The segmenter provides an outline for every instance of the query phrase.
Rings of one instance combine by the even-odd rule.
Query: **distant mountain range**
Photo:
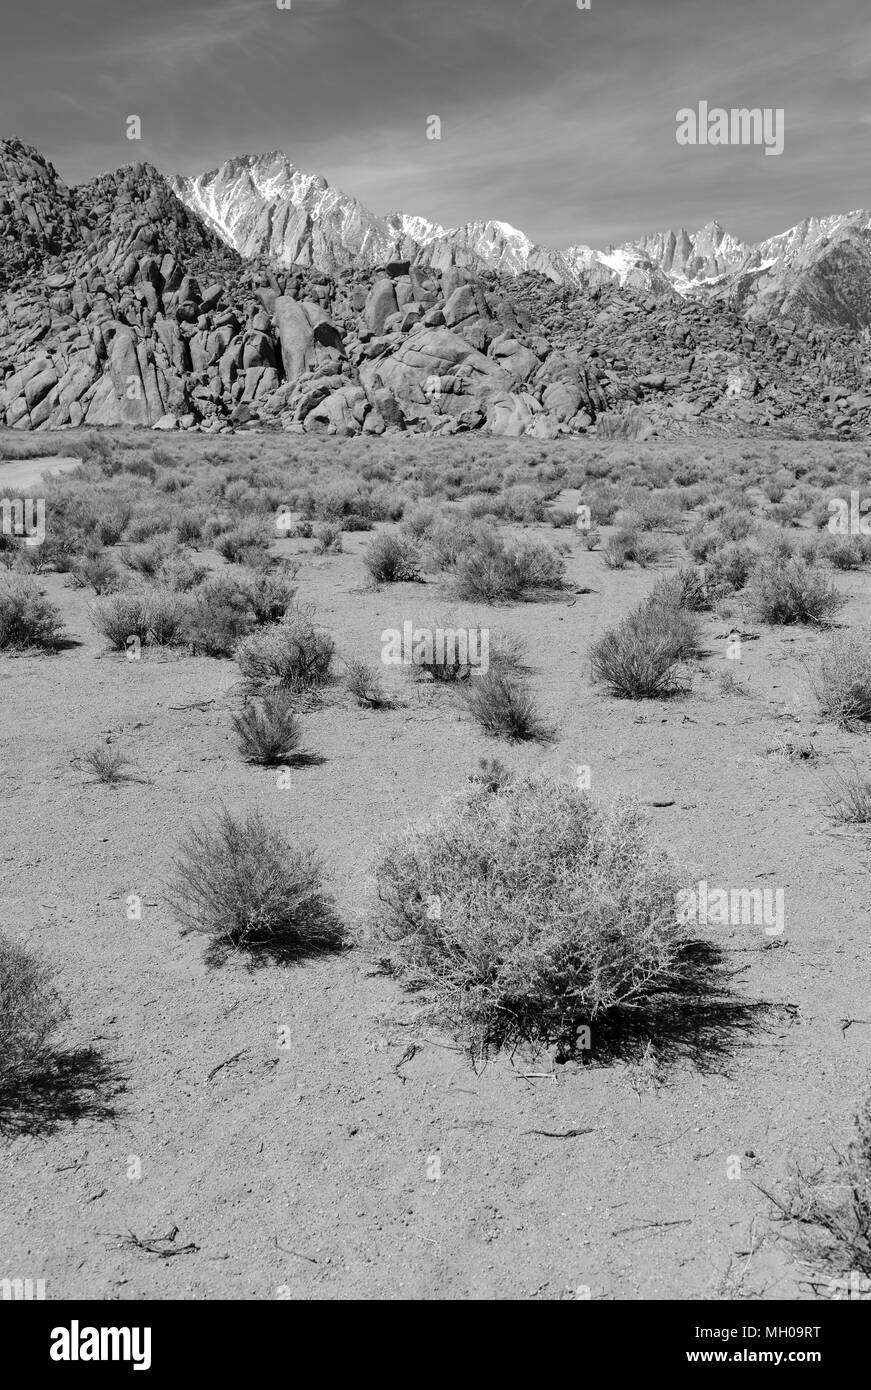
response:
[[[452,265],[516,276],[529,271],[545,275],[556,283],[575,287],[609,283],[654,293],[715,296],[740,303],[744,310],[781,311],[792,318],[807,309],[820,321],[857,326],[871,324],[871,212],[863,210],[807,220],[754,246],[738,240],[714,220],[694,233],[682,229],[656,233],[602,252],[580,243],[561,251],[535,244],[520,230],[503,221],[475,222],[449,229],[422,217],[395,212],[380,218],[351,195],[332,187],[323,177],[303,173],[281,152],[237,157],[202,175],[168,179],[177,197],[243,257],[266,256],[283,266],[316,266],[331,273],[354,266],[371,268],[405,259],[441,272]]]
[[[474,429],[544,440],[589,433],[605,438],[751,433],[763,429],[804,437],[866,439],[871,431],[871,217],[866,211],[812,220],[755,246],[743,245],[714,221],[699,231],[662,232],[613,250],[543,248],[504,222],[471,223],[453,230],[401,212],[381,218],[321,178],[301,173],[280,153],[240,158],[197,178],[166,177],[148,163],[135,163],[70,189],[38,150],[11,138],[0,142],[0,425],[24,430],[125,425],[209,431],[262,427],[340,435],[406,430],[447,435]]]

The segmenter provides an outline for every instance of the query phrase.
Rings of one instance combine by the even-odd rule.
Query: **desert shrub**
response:
[[[260,703],[247,705],[232,716],[232,725],[237,737],[240,750],[247,761],[263,765],[273,765],[289,761],[298,753],[302,732],[298,717],[287,695],[278,693],[265,697]]]
[[[330,679],[335,646],[332,638],[314,625],[312,608],[295,605],[288,610],[281,622],[258,630],[240,642],[236,654],[242,676],[250,689],[257,691],[279,690],[296,694],[319,687]]]
[[[871,824],[871,777],[862,774],[858,768],[854,767],[847,773],[836,772],[831,782],[824,784],[828,814],[836,824]]]
[[[469,712],[485,732],[495,737],[502,737],[512,741],[549,740],[553,732],[539,714],[533,692],[526,681],[516,673],[497,666],[482,674],[473,676],[466,690],[466,704]]]
[[[205,580],[209,573],[208,567],[197,563],[185,552],[178,551],[169,555],[164,561],[156,575],[158,582],[166,587],[181,593],[189,593]]]
[[[258,626],[278,622],[283,618],[294,599],[296,589],[292,581],[296,573],[295,566],[280,572],[264,569],[253,571],[247,583],[247,598]]]
[[[464,552],[468,550],[482,533],[488,533],[488,528],[483,528],[469,516],[457,511],[451,511],[435,521],[428,529],[425,540],[424,553],[427,568],[438,570],[453,569]]]
[[[640,493],[633,497],[625,519],[625,524],[629,529],[641,531],[676,529],[681,522],[681,513],[675,494],[646,494]]]
[[[28,576],[9,573],[0,575],[0,650],[16,650],[23,651],[32,649],[53,650],[58,646],[63,634],[63,625],[59,612],[41,591],[37,582]]]
[[[252,608],[250,588],[239,575],[218,574],[198,587],[192,596],[187,621],[187,639],[194,652],[213,657],[228,657],[233,655],[240,640],[249,634],[257,624]]]
[[[636,543],[638,538],[635,532],[623,528],[617,531],[608,538],[601,552],[603,562],[608,569],[624,569],[629,562],[634,556]]]
[[[131,546],[126,552],[123,558],[128,567],[147,578],[153,579],[172,553],[172,546],[166,539],[162,538],[147,544]]]
[[[73,582],[81,587],[90,587],[96,596],[101,596],[114,592],[121,586],[121,577],[117,568],[108,556],[100,554],[95,556],[83,557],[77,561],[70,572]]]
[[[635,610],[618,624],[605,630],[592,645],[590,651],[593,678],[604,684],[619,698],[666,698],[685,691],[688,685],[680,670],[680,662],[698,649],[698,630],[692,615],[686,611],[661,602],[648,603]]]
[[[323,868],[313,848],[292,846],[257,811],[235,816],[224,808],[212,824],[191,828],[173,860],[173,874],[166,887],[166,898],[184,930],[202,932],[239,948],[277,942],[307,952],[336,946],[340,935],[323,890]]]
[[[756,561],[756,557],[750,548],[740,543],[729,543],[715,553],[705,565],[703,571],[703,583],[710,599],[714,601],[737,592],[744,587]]]
[[[132,517],[126,529],[129,540],[134,543],[139,543],[147,541],[160,534],[165,536],[172,530],[174,519],[173,513],[153,508],[137,512]]]
[[[658,579],[649,596],[649,602],[694,612],[703,612],[708,606],[708,593],[703,572],[693,567],[684,567],[674,574]]]
[[[188,609],[183,598],[172,590],[160,588],[142,588],[122,591],[97,601],[88,612],[97,630],[108,639],[113,649],[124,650],[130,637],[136,637],[142,642],[152,642],[158,645],[169,645],[187,637]]]
[[[363,556],[363,562],[374,584],[416,581],[421,579],[421,560],[419,551],[413,542],[401,536],[380,533],[372,538]]]
[[[476,769],[469,774],[469,782],[479,789],[495,794],[507,787],[514,779],[514,775],[498,758],[480,758]]]
[[[314,548],[316,554],[323,555],[333,553],[342,553],[342,526],[335,522],[323,522],[316,527],[314,532],[316,543]]]
[[[871,537],[827,535],[821,548],[823,557],[829,561],[834,568],[844,571],[858,570],[864,567],[871,559]]]
[[[853,1138],[844,1151],[836,1149],[828,1167],[822,1163],[808,1173],[796,1164],[783,1198],[773,1198],[782,1216],[800,1227],[798,1243],[803,1257],[817,1269],[827,1268],[835,1278],[840,1276],[840,1287],[844,1288],[850,1276],[871,1277],[871,1103],[869,1099],[855,1118]]]
[[[356,700],[359,705],[371,708],[381,708],[389,704],[383,688],[379,671],[372,664],[356,658],[346,660],[345,684],[348,691]]]
[[[78,758],[77,764],[92,774],[93,778],[100,783],[114,785],[129,779],[126,769],[131,766],[129,760],[116,748],[111,745],[99,745]]]
[[[116,650],[124,650],[129,637],[137,637],[142,642],[146,641],[148,632],[147,593],[145,589],[131,589],[105,598],[93,604],[89,610],[89,617],[96,628]]]
[[[691,557],[697,562],[701,563],[709,559],[724,543],[723,539],[714,527],[697,522],[687,528],[684,537],[684,542]]]
[[[131,508],[122,506],[116,510],[102,514],[97,518],[96,527],[96,535],[101,545],[106,546],[116,545],[120,541],[131,516]]]
[[[544,498],[539,490],[529,485],[519,484],[507,489],[501,497],[503,515],[510,520],[517,522],[532,523],[545,520],[545,509]]]
[[[52,1036],[65,1015],[52,984],[52,971],[20,944],[0,934],[0,1093],[9,1092],[28,1072],[43,1067],[48,1056]]]
[[[553,508],[548,511],[545,519],[556,529],[561,529],[574,527],[577,519],[575,512],[567,508]]]
[[[160,647],[187,640],[189,607],[184,597],[172,589],[164,587],[155,587],[146,594],[145,609],[146,635],[148,641]]]
[[[418,544],[422,541],[435,524],[437,515],[433,506],[420,503],[405,510],[402,521],[401,530],[409,535]]]
[[[758,619],[771,624],[786,625],[799,623],[821,625],[829,623],[844,604],[845,598],[818,569],[804,561],[792,558],[784,562],[766,559],[759,562],[750,577],[747,589],[747,595],[751,610]]]
[[[216,541],[215,549],[229,563],[249,563],[257,553],[264,555],[268,552],[271,535],[265,520],[252,518],[224,532]]]
[[[624,800],[606,808],[568,785],[536,776],[501,782],[496,796],[479,786],[419,829],[410,829],[384,849],[376,869],[381,911],[375,929],[402,980],[427,995],[434,1015],[477,1056],[526,1041],[573,1050],[579,1030],[622,1002],[638,1003],[646,990],[664,986],[677,973],[681,936],[676,909],[677,878],[672,865],[653,841],[640,807]]]
[[[480,531],[473,545],[460,556],[455,571],[454,592],[462,600],[487,602],[508,601],[533,597],[540,593],[559,589],[563,585],[564,561],[550,546],[534,542],[523,542],[510,548],[494,532]]]
[[[356,513],[351,513],[341,519],[341,531],[346,533],[363,532],[372,531],[374,522],[370,517]]]
[[[832,635],[819,655],[815,669],[811,673],[811,682],[823,716],[833,720],[842,727],[847,729],[871,722],[871,630],[837,633]]]
[[[201,539],[203,534],[203,519],[199,514],[186,512],[176,521],[175,533],[178,543],[182,545],[191,545],[195,548],[195,543]]]

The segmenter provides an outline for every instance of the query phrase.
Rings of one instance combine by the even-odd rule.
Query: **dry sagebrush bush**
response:
[[[826,1269],[833,1275],[871,1277],[871,1102],[870,1098],[855,1117],[853,1138],[845,1150],[834,1149],[834,1157],[827,1167],[822,1162],[810,1173],[795,1165],[784,1198],[771,1197],[783,1217],[799,1226],[801,1233],[798,1243],[800,1252],[816,1269]]]
[[[0,578],[0,650],[26,651],[31,649],[54,650],[63,636],[63,625],[59,612],[41,591],[37,582],[31,577],[13,574],[2,574]]]
[[[5,1091],[32,1068],[40,1066],[47,1054],[51,1037],[64,1015],[64,1011],[52,985],[52,972],[18,943],[0,935],[0,1092]]]
[[[538,776],[504,781],[495,792],[480,786],[433,817],[425,826],[409,830],[383,849],[376,872],[383,913],[374,928],[405,984],[426,991],[435,1016],[477,1056],[526,1041],[572,1049],[578,1029],[617,1004],[630,1002],[674,976],[681,938],[676,909],[677,876],[672,865],[655,843],[639,806],[622,800],[607,808],[566,784]]]
[[[832,719],[843,728],[847,729],[871,722],[871,629],[866,628],[849,632],[837,633],[831,636],[818,657],[816,668],[810,672],[811,683],[823,716]]]
[[[336,945],[341,935],[322,884],[323,866],[313,848],[292,846],[257,811],[235,816],[224,807],[213,823],[191,828],[173,861],[173,874],[166,887],[166,899],[184,930],[201,932],[238,947],[260,945],[280,939],[286,946],[308,952]]]
[[[314,625],[314,607],[293,604],[281,622],[261,629],[242,640],[237,649],[237,658],[241,673],[249,689],[256,691],[281,690],[292,693],[299,693],[316,688],[328,682],[331,676],[335,645],[331,636]]]
[[[478,532],[471,546],[460,553],[455,570],[454,593],[460,599],[469,601],[500,602],[533,598],[543,593],[555,591],[562,587],[565,567],[562,557],[548,545],[534,542],[524,542],[514,545],[507,544],[494,532],[485,529]]]
[[[553,731],[544,721],[538,711],[534,695],[528,683],[513,670],[498,665],[489,669],[485,674],[473,675],[467,688],[465,698],[468,711],[485,732],[495,737],[503,737],[512,741],[548,741],[553,735]]]
[[[364,566],[375,584],[419,581],[421,577],[421,561],[419,552],[414,542],[406,537],[380,533],[372,538],[363,556]]]
[[[699,630],[697,621],[693,614],[668,602],[652,599],[643,604],[615,626],[607,629],[591,646],[590,652],[593,677],[607,686],[619,698],[665,698],[686,691],[687,683],[680,670],[680,663],[698,654]]]
[[[243,756],[247,761],[266,766],[288,762],[298,754],[302,736],[301,726],[294,708],[286,695],[278,694],[265,697],[259,704],[248,705],[232,716],[232,724]]]
[[[772,559],[761,560],[751,575],[747,588],[747,596],[752,613],[761,621],[776,625],[806,624],[811,625],[824,625],[829,624],[845,602],[845,598],[817,567],[795,557],[786,560]]]

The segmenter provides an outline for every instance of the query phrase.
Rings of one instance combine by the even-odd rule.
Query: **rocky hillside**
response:
[[[680,295],[668,276],[716,269],[738,253],[719,228],[689,245],[676,238],[643,247],[644,269],[627,254],[601,266],[576,252],[572,284],[558,284],[552,263],[506,224],[474,224],[455,246],[445,231],[396,214],[384,234],[359,204],[351,206],[320,182],[300,176],[299,197],[309,206],[293,225],[261,207],[232,224],[244,254],[227,245],[230,203],[201,184],[202,215],[184,202],[153,166],[137,164],[69,190],[37,151],[10,140],[0,143],[0,423],[24,430],[123,424],[214,431],[255,426],[344,434],[401,429],[446,433],[483,427],[494,433],[542,438],[593,431],[603,437],[743,431],[772,426],[798,433],[864,437],[871,427],[867,329],[856,324],[869,306],[842,288],[847,277],[867,274],[868,232],[852,222],[783,254],[780,298],[764,285],[765,266],[741,267],[738,293],[725,297],[712,276],[703,295]],[[270,190],[264,169],[238,160],[221,188]],[[335,265],[335,250],[356,238],[359,252],[353,264]],[[286,160],[275,155],[271,178],[285,188]],[[845,327],[834,311],[854,316]],[[480,269],[482,254],[496,268]]]

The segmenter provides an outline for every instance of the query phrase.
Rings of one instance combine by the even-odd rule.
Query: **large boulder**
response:
[[[275,317],[280,344],[282,361],[286,378],[292,383],[316,364],[313,329],[308,316],[299,301],[287,295],[282,295],[275,300]]]

